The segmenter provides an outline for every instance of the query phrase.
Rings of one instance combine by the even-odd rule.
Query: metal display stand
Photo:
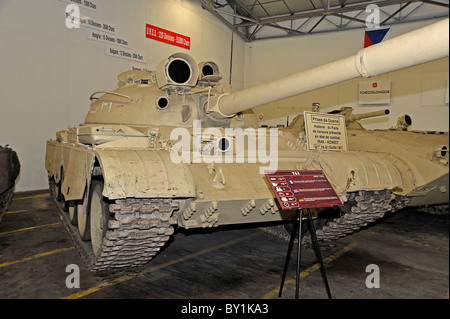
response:
[[[332,299],[331,294],[321,253],[311,215],[310,208],[315,208],[338,207],[343,205],[324,173],[320,170],[293,170],[291,171],[278,171],[265,174],[268,183],[273,192],[276,196],[278,202],[282,210],[295,210],[295,215],[285,263],[279,293],[279,298],[281,296],[294,241],[298,233],[297,267],[296,288],[295,298],[298,299],[299,291],[300,270],[301,256],[301,233],[303,218],[303,210],[307,208],[307,218],[312,241],[316,256],[321,266],[321,270],[329,299]]]
[[[288,247],[284,269],[280,286],[279,293],[279,297],[281,297],[285,279],[290,258],[295,237],[298,232],[298,234],[297,266],[296,279],[296,286],[295,299],[299,299],[300,264],[301,266],[301,234],[303,215],[303,209],[297,209],[295,214],[291,236]],[[321,266],[321,270],[325,285],[327,293],[329,299],[333,299],[332,298],[322,257],[311,215],[309,207],[307,211],[308,216],[309,228],[314,249],[318,260]]]

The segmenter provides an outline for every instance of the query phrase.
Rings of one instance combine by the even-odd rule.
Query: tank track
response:
[[[12,188],[9,190],[0,195],[0,221],[1,223],[2,219],[6,213],[13,196],[14,190],[13,192],[13,188]]]
[[[437,205],[426,207],[421,207],[417,208],[418,211],[428,213],[434,215],[448,215],[449,213],[449,206],[448,204],[446,205]]]
[[[176,218],[172,217],[172,212],[178,208],[178,203],[168,199],[125,199],[116,201],[108,206],[112,217],[108,224],[108,228],[97,256],[94,255],[90,242],[85,242],[81,239],[77,227],[72,225],[67,214],[60,203],[54,200],[61,219],[83,261],[90,271],[99,275],[103,275],[121,271],[136,271],[151,260],[165,244],[174,232],[173,225],[177,223]]]
[[[408,205],[410,198],[403,196],[398,196],[393,194],[387,189],[382,191],[359,191],[353,202],[348,202],[349,211],[340,217],[331,220],[321,229],[316,229],[317,238],[319,243],[328,243],[351,234],[366,226],[370,223],[374,222],[380,218],[384,217],[387,212],[394,212]],[[266,227],[261,229],[267,232],[285,240],[289,242],[290,236],[282,225],[275,227]],[[302,245],[311,246],[311,238],[309,234],[302,237]]]

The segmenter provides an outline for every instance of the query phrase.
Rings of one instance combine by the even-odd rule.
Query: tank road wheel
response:
[[[68,204],[68,203],[65,199],[64,195],[63,194],[62,187],[64,180],[64,174],[62,170],[61,175],[61,179],[59,183],[58,182],[59,186],[58,188],[59,190],[59,198],[58,200],[61,204],[63,208],[63,210],[67,212],[69,207]]]
[[[58,202],[61,198],[61,194],[60,187],[59,188],[60,183],[56,183],[54,177],[49,177],[49,184],[50,194],[53,199]]]
[[[104,237],[108,228],[108,222],[110,219],[109,207],[109,203],[105,201],[102,194],[103,190],[103,183],[94,180],[92,187],[90,203],[89,209],[90,215],[90,230],[92,246],[94,254],[98,256],[101,250]]]
[[[81,257],[89,270],[97,274],[106,274],[110,272],[135,269],[149,262],[172,236],[174,232],[173,225],[177,225],[177,218],[172,215],[174,210],[179,210],[179,202],[171,199],[159,198],[140,199],[130,198],[111,201],[103,196],[103,183],[94,180],[91,185],[90,196],[84,195],[83,201],[76,201],[77,219],[79,224],[78,228],[72,225],[68,214],[64,213],[60,204],[56,206],[59,215]],[[87,240],[87,233],[92,240],[90,244],[84,243],[81,234],[85,235],[84,241]]]
[[[78,221],[77,210],[78,202],[76,201],[71,201],[68,203],[69,219],[72,225],[77,225]]]
[[[87,188],[86,187],[85,193],[82,200],[78,202],[77,209],[77,216],[78,228],[80,235],[81,239],[84,241],[90,240],[89,211],[88,202],[89,204],[89,197],[87,192]]]

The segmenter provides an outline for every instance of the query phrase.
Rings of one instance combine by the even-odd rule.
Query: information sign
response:
[[[191,41],[190,37],[183,35],[167,30],[148,24],[146,24],[146,37],[155,40],[159,41],[184,48],[190,50]]]
[[[346,126],[345,117],[341,115],[328,114],[312,112],[306,112],[305,110],[304,115],[308,150],[333,151],[347,151],[347,145]]]
[[[102,32],[103,31],[87,30],[86,34],[86,38],[92,40],[123,47],[131,48],[130,41],[122,37],[120,37]]]
[[[266,178],[282,209],[284,210],[308,208],[323,208],[327,207],[344,206],[335,192],[322,170],[285,170],[283,171],[277,171],[271,174],[265,174]]]
[[[146,59],[145,55],[136,51],[131,50],[124,48],[120,48],[112,46],[105,45],[105,55],[122,58],[125,59],[137,62],[146,63]]]
[[[388,80],[378,80],[376,81],[368,81],[360,82],[359,87],[359,104],[389,104],[391,95],[391,82]]]
[[[75,4],[82,8],[87,9],[94,11],[97,11],[98,6],[96,2],[98,1],[88,0],[59,0],[61,1],[70,4]]]

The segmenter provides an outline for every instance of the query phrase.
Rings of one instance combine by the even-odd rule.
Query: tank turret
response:
[[[448,18],[437,23],[361,50],[355,55],[308,70],[300,72],[284,78],[232,93],[230,86],[218,83],[221,78],[218,66],[213,62],[204,62],[197,64],[193,58],[183,53],[173,54],[159,64],[155,72],[129,71],[119,75],[119,88],[113,92],[101,91],[93,94],[105,93],[99,98],[91,97],[92,104],[85,123],[118,123],[134,125],[155,125],[192,126],[194,120],[201,120],[205,126],[229,126],[231,117],[257,106],[360,77],[371,77],[446,57],[449,53]]]

